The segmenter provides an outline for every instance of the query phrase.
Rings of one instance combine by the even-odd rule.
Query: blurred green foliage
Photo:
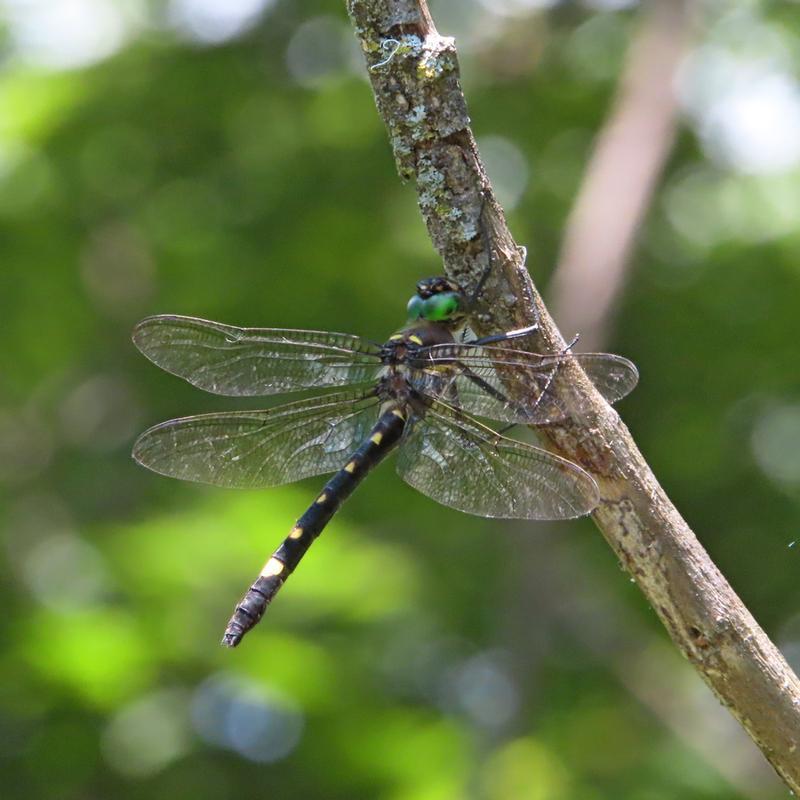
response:
[[[4,798],[334,798],[538,800],[776,797],[785,795],[697,678],[672,652],[657,621],[588,520],[544,526],[492,522],[458,515],[413,492],[384,464],[337,516],[258,628],[236,652],[216,644],[233,603],[313,495],[319,480],[261,493],[236,493],[179,484],[139,470],[127,455],[136,432],[167,417],[237,406],[236,402],[204,395],[152,367],[129,344],[131,325],[150,312],[184,313],[245,325],[343,330],[382,340],[400,323],[415,280],[440,271],[408,186],[401,186],[340,4],[269,4],[235,35],[216,36],[224,27],[187,28],[192,2],[149,3],[151,18],[111,57],[60,69],[39,65],[25,49],[14,4],[4,5],[6,55],[0,75],[0,523],[3,541],[0,673],[0,794]],[[760,173],[715,160],[713,143],[690,113],[642,234],[610,348],[637,361],[643,380],[620,410],[664,486],[753,613],[793,658],[800,657],[799,515],[800,383],[795,336],[800,286],[796,164]],[[632,3],[567,4],[516,18],[493,16],[487,3],[433,4],[442,31],[458,33],[470,109],[478,137],[504,137],[530,173],[509,218],[536,282],[545,287],[593,138],[605,116],[637,13]],[[788,46],[800,32],[800,17],[790,4],[746,3],[749,31]],[[701,45],[735,46],[735,25],[724,16],[710,20]]]

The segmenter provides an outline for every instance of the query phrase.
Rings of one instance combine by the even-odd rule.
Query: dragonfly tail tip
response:
[[[221,645],[230,648],[234,648],[238,646],[242,639],[242,634],[230,632],[226,631],[221,640]]]

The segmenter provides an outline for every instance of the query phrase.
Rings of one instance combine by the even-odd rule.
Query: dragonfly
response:
[[[209,413],[165,421],[146,430],[134,443],[133,458],[141,465],[165,476],[225,487],[255,488],[276,486],[327,473],[336,472],[287,534],[238,604],[225,629],[222,644],[234,648],[263,615],[273,598],[347,497],[376,465],[396,448],[398,476],[418,491],[446,506],[483,517],[552,520],[583,516],[599,503],[598,485],[583,468],[542,448],[510,438],[484,422],[546,426],[580,412],[585,400],[569,382],[555,378],[570,363],[578,363],[608,402],[620,400],[636,386],[639,372],[629,359],[606,353],[541,355],[514,348],[515,341],[531,334],[536,326],[468,340],[468,297],[457,284],[443,277],[421,280],[408,304],[408,323],[383,344],[345,333],[267,328],[244,328],[186,316],[162,315],[145,318],[134,329],[133,342],[151,362],[206,392],[231,397],[262,396],[316,389],[329,391],[265,410]]]

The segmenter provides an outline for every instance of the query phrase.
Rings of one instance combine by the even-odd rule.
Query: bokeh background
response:
[[[238,324],[343,330],[382,340],[400,324],[415,280],[440,271],[409,187],[399,183],[342,2],[259,0],[1,0],[0,5],[0,628],[0,794],[4,798],[326,798],[541,800],[781,798],[787,796],[761,757],[670,644],[650,609],[589,520],[549,525],[492,522],[453,513],[417,494],[383,464],[335,518],[258,628],[237,651],[222,651],[217,642],[234,603],[323,480],[262,492],[229,492],[170,481],[138,469],[128,457],[132,440],[145,426],[173,416],[236,407],[237,402],[205,395],[153,367],[131,347],[129,330],[147,313],[184,313]],[[674,136],[605,324],[604,346],[638,362],[642,384],[619,408],[664,486],[749,608],[797,667],[800,662],[800,384],[797,339],[800,298],[800,4],[746,1],[697,3],[690,36],[667,86],[675,101]],[[490,173],[538,285],[547,291],[597,134],[604,129],[644,16],[633,0],[440,0],[430,3],[441,32],[457,36],[471,115]]]

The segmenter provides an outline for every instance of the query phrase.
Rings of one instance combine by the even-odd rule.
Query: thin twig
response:
[[[645,7],[641,26],[633,40],[612,109],[600,132],[583,181],[568,220],[558,264],[551,283],[550,306],[563,331],[581,330],[585,349],[594,350],[602,348],[613,307],[625,283],[627,265],[638,228],[648,209],[657,182],[672,147],[678,120],[678,108],[673,86],[676,73],[689,41],[696,13],[696,3],[691,0],[654,0]]]
[[[616,413],[608,407],[577,367],[568,378],[586,395],[582,402],[590,409],[545,432],[554,450],[592,472],[604,498],[592,517],[624,566],[637,582],[674,641],[718,697],[738,719],[788,786],[800,794],[800,682],[725,580],[664,493]],[[416,182],[420,206],[433,242],[443,259],[448,275],[470,290],[486,269],[488,244],[478,223],[482,209],[497,264],[483,292],[475,325],[479,333],[523,327],[539,320],[538,350],[559,353],[565,345],[523,266],[523,260],[495,200],[472,135],[460,83],[454,40],[438,35],[424,0],[348,0],[348,8],[369,67],[385,59],[384,40],[391,38],[402,42],[393,58],[377,70],[368,70],[378,108],[386,125],[401,177]]]

